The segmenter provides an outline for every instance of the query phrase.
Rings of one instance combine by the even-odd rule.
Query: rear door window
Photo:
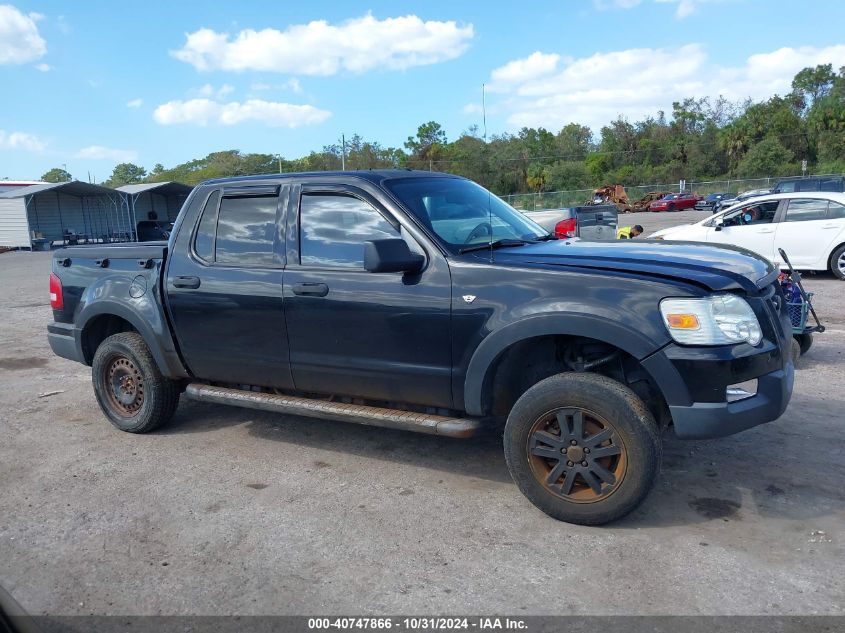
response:
[[[201,217],[194,239],[194,252],[201,259],[207,262],[213,262],[214,258],[214,244],[217,222],[218,205],[220,197],[220,192],[216,189],[208,198]]]
[[[819,191],[836,192],[843,192],[843,179],[839,178],[830,178],[828,179],[820,179]]]
[[[789,200],[784,221],[787,222],[822,220],[826,218],[828,209],[828,201],[823,199],[795,199]]]
[[[844,205],[830,200],[828,210],[828,219],[841,219],[845,218],[845,205]]]
[[[243,197],[223,197],[220,207],[215,248],[215,261],[218,263],[243,266],[271,266],[279,263],[274,245],[276,237],[278,196],[247,196]]]

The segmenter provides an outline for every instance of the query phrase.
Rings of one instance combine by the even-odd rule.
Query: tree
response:
[[[546,179],[547,175],[545,167],[539,163],[534,162],[528,167],[527,174],[527,183],[530,189],[538,193],[544,191],[546,183]]]
[[[104,184],[111,187],[117,187],[129,184],[133,184],[141,182],[146,175],[146,169],[132,163],[121,163],[116,165],[109,179]]]
[[[430,167],[432,161],[438,159],[442,153],[444,148],[448,141],[445,132],[440,124],[434,121],[430,121],[419,126],[416,137],[409,137],[404,145],[411,153],[410,159],[417,162],[414,166],[418,168],[422,166],[419,162],[423,163],[428,162]]]
[[[64,169],[56,167],[51,169],[41,176],[41,180],[50,183],[56,183],[70,181],[73,179],[72,175]]]
[[[740,177],[747,178],[784,175],[791,170],[794,159],[793,153],[785,147],[775,138],[766,138],[752,147],[738,165],[737,172]]]
[[[164,166],[160,163],[156,163],[152,169],[149,173],[146,181],[149,182],[161,181],[162,179],[160,177],[165,171]]]
[[[826,96],[830,91],[836,77],[831,64],[823,64],[812,68],[808,67],[803,69],[796,74],[792,82],[792,93],[795,103],[801,111],[806,112],[820,99]]]

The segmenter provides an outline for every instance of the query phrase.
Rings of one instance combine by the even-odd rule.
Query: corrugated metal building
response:
[[[133,239],[134,229],[126,202],[120,192],[104,187],[79,181],[58,183],[46,183],[17,188],[0,194],[0,246],[15,248],[33,248],[67,240],[69,236],[78,241],[112,241]]]
[[[174,222],[185,200],[194,187],[177,182],[160,182],[156,183],[130,184],[119,187],[116,189],[125,195],[136,226],[137,222],[153,220],[163,222]]]

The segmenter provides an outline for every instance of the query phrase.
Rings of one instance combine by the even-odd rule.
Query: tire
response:
[[[830,270],[834,276],[841,280],[845,280],[845,245],[842,245],[833,251],[829,261],[829,266]]]
[[[668,204],[667,210],[668,212],[672,212],[676,211],[676,207],[674,204],[670,204],[669,206]]]
[[[180,391],[176,382],[163,376],[159,370],[143,338],[135,332],[122,332],[106,338],[97,349],[92,364],[92,378],[95,394],[100,408],[112,424],[120,430],[132,433],[144,433],[152,431],[170,420],[178,404]]]
[[[662,448],[657,425],[644,403],[633,391],[620,383],[604,376],[586,373],[563,373],[548,378],[534,385],[519,398],[510,413],[504,430],[504,452],[510,473],[522,493],[538,508],[555,519],[582,525],[597,525],[607,523],[626,515],[640,504],[653,486],[660,469]],[[565,432],[569,439],[556,440]],[[567,460],[557,458],[565,452]],[[558,475],[550,484],[551,475]]]
[[[799,342],[793,337],[790,348],[791,358],[794,365],[798,365],[797,364],[801,355],[801,348]]]
[[[813,342],[813,338],[812,333],[803,333],[794,335],[794,340],[798,343],[801,355],[805,354],[809,351],[812,346]]]

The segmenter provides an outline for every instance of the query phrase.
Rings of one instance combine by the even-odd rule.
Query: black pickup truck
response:
[[[54,319],[47,330],[54,353],[91,366],[95,394],[105,416],[119,429],[135,433],[151,431],[171,418],[181,395],[204,401],[465,438],[486,426],[503,431],[506,463],[520,489],[537,507],[557,519],[582,524],[602,524],[628,513],[644,499],[660,470],[661,432],[671,425],[681,438],[709,438],[731,434],[780,417],[790,399],[793,381],[790,326],[774,266],[744,249],[659,241],[593,242],[557,239],[472,181],[444,174],[395,170],[254,176],[210,181],[198,186],[185,203],[168,242],[66,248],[55,253],[49,282]]]

